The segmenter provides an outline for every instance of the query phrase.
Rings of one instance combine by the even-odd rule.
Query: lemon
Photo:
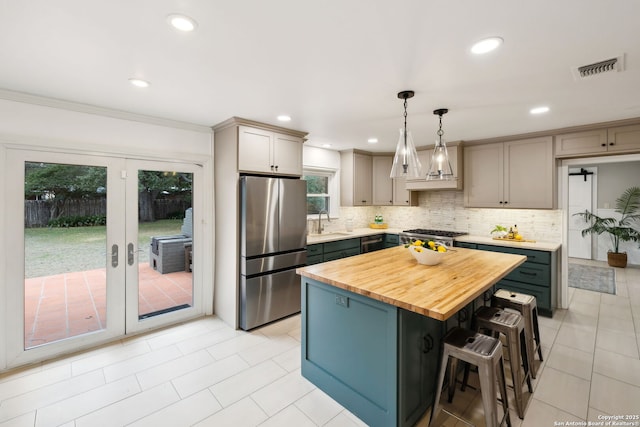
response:
[[[435,242],[431,241],[429,241],[428,244],[429,247],[433,249],[435,246]]]
[[[514,236],[515,240],[521,240],[524,238],[519,234],[517,234]]]
[[[439,252],[446,252],[446,248],[443,246],[439,246],[437,250]]]

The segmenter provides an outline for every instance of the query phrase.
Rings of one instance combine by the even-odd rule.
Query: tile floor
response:
[[[293,426],[363,426],[360,421],[300,375],[300,318],[295,316],[249,333],[233,330],[215,317],[209,317],[140,336],[125,339],[93,350],[0,375],[0,426],[76,426]],[[536,427],[568,425],[570,421],[597,421],[599,415],[640,415],[640,267],[617,269],[617,296],[570,288],[570,309],[557,311],[553,319],[541,317],[541,332],[544,357],[524,421],[511,412],[513,427]],[[484,426],[478,392],[468,391],[464,393],[457,391],[454,402],[463,415]],[[443,426],[465,425],[453,419],[445,419]],[[418,425],[426,425],[426,417]]]

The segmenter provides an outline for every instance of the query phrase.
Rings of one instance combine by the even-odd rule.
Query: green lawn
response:
[[[37,228],[25,229],[25,278],[38,277],[68,272],[104,268],[108,261],[106,243],[106,226],[96,226],[94,227],[55,228]],[[182,219],[162,220],[139,224],[138,248],[142,250],[139,254],[139,262],[148,262],[151,237],[168,235],[181,234]],[[120,262],[126,262],[126,248],[120,248]]]

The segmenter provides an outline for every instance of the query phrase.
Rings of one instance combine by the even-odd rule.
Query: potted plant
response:
[[[640,240],[640,232],[633,227],[636,223],[640,223],[640,187],[629,187],[616,201],[615,212],[621,215],[620,219],[612,218],[602,218],[588,211],[577,213],[575,215],[580,216],[587,222],[592,225],[582,230],[582,236],[589,234],[598,234],[607,233],[611,236],[612,250],[609,250],[607,256],[608,264],[613,267],[626,267],[627,263],[627,252],[619,253],[619,246],[620,242],[632,241],[636,242]]]

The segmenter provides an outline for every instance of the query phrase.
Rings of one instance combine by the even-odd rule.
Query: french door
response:
[[[194,190],[200,186],[201,168],[194,164],[10,149],[7,153],[7,168],[13,178],[11,185],[6,187],[7,205],[12,208],[8,218],[6,250],[8,254],[6,292],[7,297],[6,358],[8,366],[18,365],[87,347],[135,332],[177,322],[202,314],[202,288],[193,277],[198,267],[195,256],[200,244],[197,239],[199,201]]]

